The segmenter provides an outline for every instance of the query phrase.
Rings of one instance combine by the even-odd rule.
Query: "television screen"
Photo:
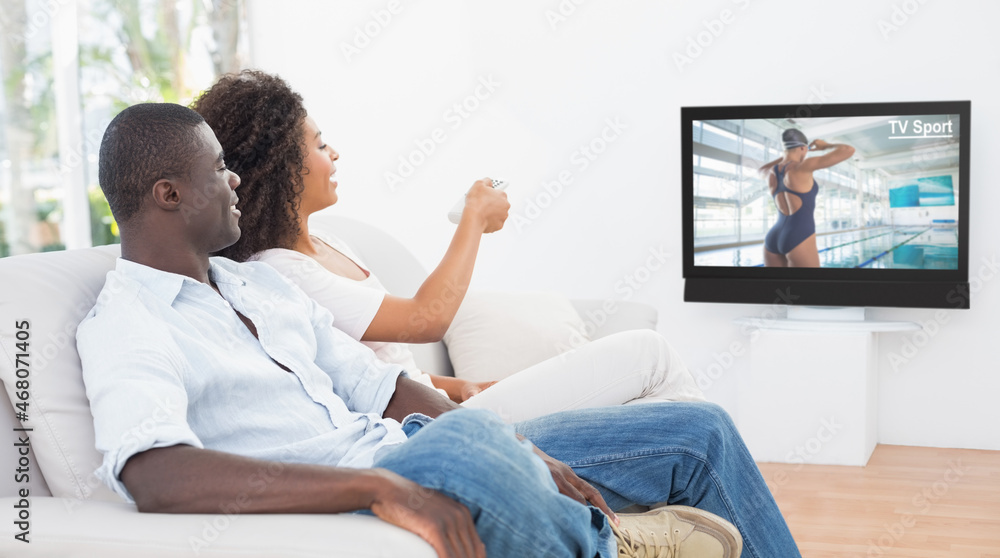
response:
[[[929,102],[817,106],[687,107],[682,109],[682,153],[686,300],[730,302],[766,302],[752,292],[785,286],[802,292],[797,303],[815,305],[948,307],[967,307],[967,254],[969,102]],[[711,294],[718,287],[736,291],[726,294]]]

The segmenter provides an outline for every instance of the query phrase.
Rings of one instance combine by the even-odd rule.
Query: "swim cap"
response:
[[[808,141],[804,133],[798,129],[785,129],[782,134],[782,140],[784,147],[786,150],[808,145]]]

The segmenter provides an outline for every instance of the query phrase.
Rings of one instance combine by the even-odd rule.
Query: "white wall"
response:
[[[520,290],[555,289],[576,297],[631,299],[654,304],[660,311],[660,331],[673,341],[714,399],[735,414],[737,377],[748,369],[748,355],[732,356],[732,343],[745,340],[732,322],[735,317],[770,313],[768,306],[683,304],[681,267],[679,106],[691,105],[786,104],[841,102],[973,100],[970,269],[974,290],[971,311],[870,309],[875,318],[926,321],[935,334],[887,334],[880,336],[880,438],[882,443],[1000,449],[997,352],[1000,259],[995,157],[1000,110],[995,100],[1000,68],[1000,3],[975,1],[849,0],[830,2],[715,0],[711,2],[576,0],[481,2],[296,1],[272,2],[250,2],[253,58],[258,67],[283,75],[303,96],[329,142],[339,150],[340,203],[333,209],[377,224],[405,241],[429,268],[441,257],[453,229],[444,214],[474,179],[488,175],[509,178],[513,213],[506,229],[485,240],[474,282],[477,288]],[[407,180],[391,189],[384,175],[437,130],[444,139]],[[644,267],[650,249],[668,252],[667,264],[636,290],[624,280]],[[572,180],[538,216],[528,212],[528,201],[546,202],[542,182],[557,180],[562,171]],[[614,140],[584,169],[581,149],[603,134]],[[700,33],[710,29],[701,52],[680,68],[675,60]],[[453,107],[477,92],[484,97],[456,129]],[[545,14],[561,8],[570,15],[553,27]],[[378,33],[367,41],[357,31],[366,27]],[[883,33],[879,22],[891,25],[895,13],[897,28]],[[497,84],[492,92],[478,85],[489,78]],[[355,39],[361,53],[344,54]],[[610,121],[622,124],[620,134],[607,127]],[[715,362],[714,379],[703,374]]]

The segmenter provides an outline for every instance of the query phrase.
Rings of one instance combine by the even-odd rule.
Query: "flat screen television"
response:
[[[684,301],[855,307],[969,308],[968,253],[970,101],[853,104],[689,107],[681,108]]]

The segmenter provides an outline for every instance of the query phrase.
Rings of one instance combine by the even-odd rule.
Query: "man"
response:
[[[795,557],[799,553],[756,467],[724,411],[711,404],[670,403],[565,412],[515,426],[522,439],[491,413],[464,409],[411,380],[398,366],[380,363],[368,349],[331,326],[333,317],[264,263],[241,264],[208,255],[238,240],[237,176],[226,169],[219,142],[198,114],[174,104],[148,104],[129,107],[112,121],[101,144],[99,178],[122,233],[122,255],[89,316],[80,324],[77,339],[103,463],[97,475],[142,511],[214,513],[246,490],[246,481],[262,468],[281,461],[281,471],[242,508],[244,513],[367,511],[426,539],[441,557],[528,556],[739,556],[741,540],[728,520],[739,527],[749,556]],[[622,516],[620,526],[612,508],[662,503],[681,504],[641,516]]]

